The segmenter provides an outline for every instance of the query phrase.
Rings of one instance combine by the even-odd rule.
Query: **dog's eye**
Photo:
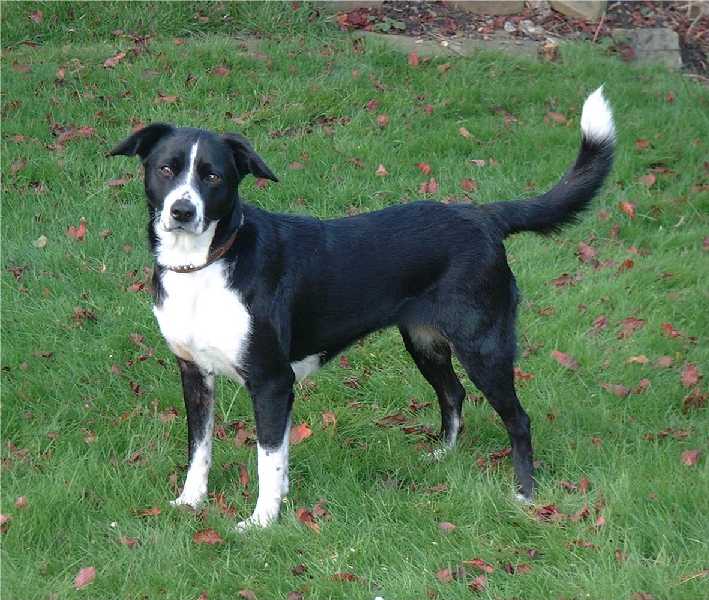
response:
[[[165,165],[164,165],[159,168],[161,174],[166,177],[173,177],[174,175],[173,171],[172,170],[169,166]]]
[[[221,181],[221,177],[220,176],[213,173],[210,173],[204,178],[207,183],[212,184],[212,185],[217,184]]]

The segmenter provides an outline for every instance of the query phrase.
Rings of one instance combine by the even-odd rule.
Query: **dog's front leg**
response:
[[[293,401],[293,373],[289,368],[287,372],[266,383],[249,385],[255,414],[257,437],[258,480],[259,486],[257,502],[253,514],[247,519],[238,523],[237,530],[243,530],[252,526],[266,527],[277,519],[282,501],[288,492],[288,461],[290,422],[290,414]]]
[[[170,504],[177,505],[188,505],[196,510],[206,498],[208,475],[211,464],[213,420],[214,412],[214,376],[204,372],[194,363],[178,358],[178,363],[180,370],[187,416],[188,434],[188,452],[189,466],[182,493]]]

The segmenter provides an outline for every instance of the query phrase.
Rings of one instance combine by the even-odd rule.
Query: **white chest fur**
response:
[[[172,351],[181,358],[194,362],[209,373],[222,374],[241,381],[235,367],[243,367],[246,349],[250,332],[251,320],[248,312],[237,292],[226,285],[223,261],[219,261],[193,273],[162,272],[162,284],[165,291],[162,304],[153,308],[163,335]]]

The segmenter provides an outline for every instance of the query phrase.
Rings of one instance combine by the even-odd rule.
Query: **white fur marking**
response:
[[[316,354],[313,355],[310,355],[299,361],[293,362],[291,363],[291,367],[295,375],[296,381],[300,381],[320,368],[320,356]]]
[[[288,473],[288,459],[290,424],[289,420],[281,445],[277,448],[268,450],[257,443],[259,492],[257,502],[253,514],[247,519],[237,524],[237,530],[242,531],[253,526],[266,527],[275,521],[278,517],[282,500],[287,495],[289,486]]]
[[[603,86],[602,86],[589,95],[584,104],[581,119],[581,128],[585,137],[592,141],[596,142],[613,141],[615,138],[615,128],[611,109],[609,104],[603,95]]]
[[[242,366],[251,326],[250,316],[238,293],[227,285],[224,262],[218,261],[198,271],[190,273],[163,272],[161,281],[165,294],[162,304],[153,309],[164,337],[175,354],[181,355],[188,353],[192,360],[205,372],[226,375],[244,384],[235,367]]]
[[[203,225],[204,217],[204,203],[198,191],[193,187],[192,182],[194,176],[199,139],[193,145],[190,151],[189,164],[185,175],[180,181],[178,185],[168,193],[164,200],[159,223],[165,230],[170,229],[172,225],[171,207],[178,200],[184,198],[188,200],[194,204],[196,212],[195,217],[195,230],[200,231]]]

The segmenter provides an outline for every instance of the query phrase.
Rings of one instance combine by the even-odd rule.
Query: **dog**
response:
[[[183,489],[173,504],[196,508],[205,500],[211,460],[215,375],[225,375],[245,386],[251,396],[256,424],[259,493],[253,514],[236,527],[241,529],[272,524],[288,491],[289,434],[294,382],[312,373],[357,340],[376,330],[396,325],[407,351],[435,392],[441,411],[443,448],[453,448],[461,428],[464,390],[450,363],[454,352],[468,375],[498,413],[508,432],[519,500],[532,502],[534,486],[530,421],[515,392],[513,366],[516,351],[515,326],[518,289],[507,262],[503,239],[524,230],[547,235],[576,220],[600,189],[612,166],[615,132],[612,113],[600,87],[585,100],[581,119],[582,143],[575,163],[552,190],[530,199],[473,205],[414,202],[355,216],[330,220],[267,212],[243,202],[237,188],[247,174],[277,182],[276,176],[243,136],[154,123],[134,133],[108,154],[141,157],[149,213],[148,238],[154,260],[154,313],[162,333],[179,366],[187,415],[189,464]]]

